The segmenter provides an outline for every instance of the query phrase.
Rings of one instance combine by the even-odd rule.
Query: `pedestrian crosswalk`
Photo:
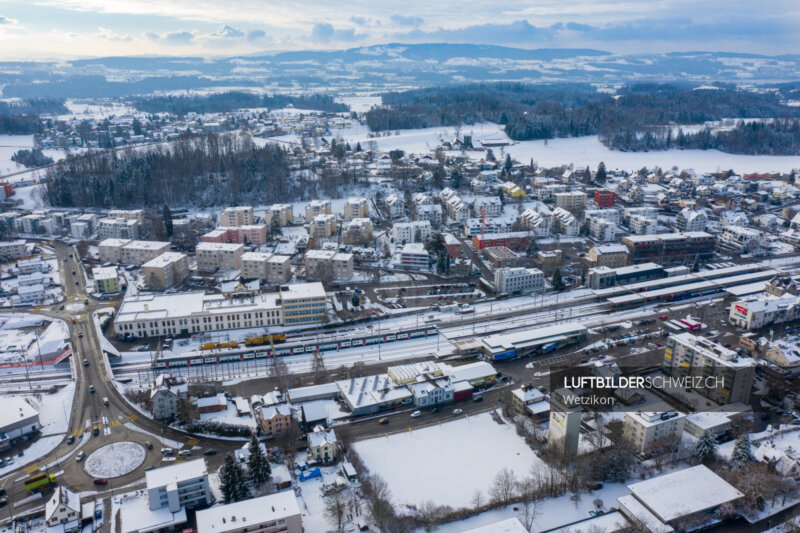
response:
[[[38,465],[30,465],[26,467],[25,466],[24,470],[27,474],[31,474],[34,472],[38,471],[39,469]]]
[[[195,438],[191,438],[193,439],[189,439],[186,443],[187,446],[192,447],[198,444],[199,442],[199,440]]]

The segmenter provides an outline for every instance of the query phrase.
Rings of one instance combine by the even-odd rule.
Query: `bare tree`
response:
[[[536,502],[530,501],[526,501],[521,504],[520,517],[522,523],[526,530],[531,531],[533,527],[536,514]]]
[[[349,501],[349,496],[345,487],[338,485],[328,492],[324,499],[324,514],[336,531],[340,533],[344,531],[344,520]]]
[[[498,472],[493,481],[490,491],[493,501],[500,504],[505,505],[511,502],[516,492],[516,478],[514,472],[507,468],[503,468]]]

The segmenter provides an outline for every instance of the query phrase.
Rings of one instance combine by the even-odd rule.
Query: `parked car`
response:
[[[85,453],[84,451],[80,451],[76,457],[76,462],[81,462],[85,457]]]
[[[454,408],[453,414],[455,415],[459,415],[463,413],[463,410],[459,408],[455,409]]]
[[[5,458],[5,464],[6,466],[14,464],[14,462],[13,458],[9,456]]]
[[[422,415],[421,411],[417,410],[410,414],[411,418],[417,418],[421,416]]]
[[[108,478],[95,478],[92,482],[96,485],[107,485],[108,483]]]
[[[68,437],[67,441],[66,441],[68,445],[70,445],[74,444],[75,440],[75,436],[74,435],[70,435],[72,436]]]

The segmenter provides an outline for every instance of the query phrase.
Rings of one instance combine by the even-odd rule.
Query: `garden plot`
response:
[[[517,434],[512,424],[497,422],[489,412],[474,416],[460,418],[451,422],[417,430],[359,442],[354,445],[370,472],[380,475],[388,482],[395,504],[418,505],[427,500],[454,507],[469,506],[476,492],[480,491],[485,501],[496,474],[504,468],[509,468],[519,476],[524,476],[534,468],[542,472],[549,468],[525,443]]]

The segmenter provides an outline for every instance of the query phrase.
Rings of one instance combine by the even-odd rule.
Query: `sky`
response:
[[[438,42],[492,44],[528,48],[594,48],[621,54],[703,50],[755,53],[771,55],[800,54],[800,0],[791,0],[533,0],[405,0],[399,1],[367,0],[0,0],[0,60],[31,59],[56,59],[124,55],[228,56],[270,51],[350,48],[377,44]]]

